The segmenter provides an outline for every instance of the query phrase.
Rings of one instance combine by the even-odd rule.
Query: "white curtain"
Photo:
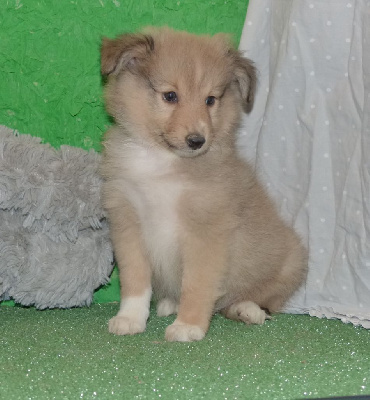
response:
[[[238,138],[242,155],[255,164],[258,173],[274,199],[282,215],[301,235],[310,252],[308,281],[286,308],[286,312],[300,312],[322,317],[335,317],[370,329],[370,0],[250,0],[240,46],[246,57],[252,59],[259,71],[259,83],[255,105],[252,113],[245,117]]]

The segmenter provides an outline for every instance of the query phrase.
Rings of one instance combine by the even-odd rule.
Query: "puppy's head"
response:
[[[101,51],[101,73],[107,77],[106,94],[107,111],[113,116],[118,124],[124,127],[127,133],[149,144],[155,143],[168,149],[183,157],[190,157],[202,154],[212,147],[226,146],[234,141],[233,135],[240,118],[241,110],[249,112],[252,108],[256,83],[256,74],[255,69],[249,60],[242,57],[240,53],[232,47],[226,36],[221,34],[213,36],[198,36],[184,32],[177,32],[167,28],[151,28],[139,34],[125,34],[115,39],[103,39]]]

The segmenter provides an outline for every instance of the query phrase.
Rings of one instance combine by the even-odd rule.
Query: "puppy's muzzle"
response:
[[[196,133],[193,133],[186,136],[185,140],[189,148],[193,150],[197,150],[201,148],[204,144],[206,140],[205,137],[200,134]]]

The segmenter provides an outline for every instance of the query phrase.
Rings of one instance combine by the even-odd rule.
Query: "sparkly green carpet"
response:
[[[187,344],[164,342],[163,337],[165,328],[174,318],[158,318],[152,310],[145,334],[127,337],[114,336],[107,332],[107,320],[117,312],[118,303],[107,304],[96,304],[89,308],[39,311],[32,308],[0,307],[0,398],[9,400],[16,399],[136,399],[294,399],[366,394],[370,394],[370,331],[333,320],[322,320],[306,316],[278,315],[262,326],[246,326],[217,316],[213,319],[209,333],[202,342]]]

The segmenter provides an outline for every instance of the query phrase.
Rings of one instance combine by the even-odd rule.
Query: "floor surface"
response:
[[[140,335],[120,337],[109,334],[107,330],[107,321],[118,311],[118,303],[94,305],[89,308],[38,311],[33,308],[0,307],[0,398],[9,400],[16,399],[238,399],[296,399],[370,394],[370,331],[334,320],[323,320],[303,315],[277,315],[262,326],[246,326],[241,323],[229,321],[218,315],[213,318],[209,333],[203,341],[196,343],[168,343],[163,340],[165,327],[173,321],[174,317],[158,318],[152,309],[146,332]]]

